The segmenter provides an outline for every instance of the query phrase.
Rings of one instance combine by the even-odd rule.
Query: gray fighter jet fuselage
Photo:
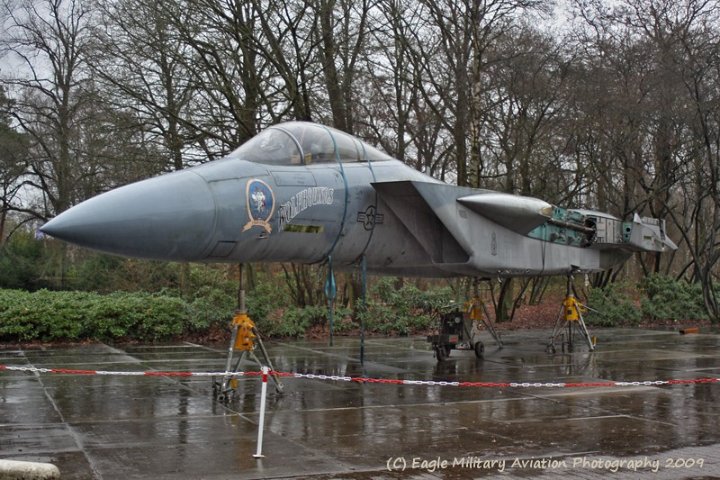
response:
[[[407,276],[483,276],[548,275],[605,270],[622,262],[634,251],[660,251],[677,248],[666,235],[664,221],[637,217],[627,222],[601,212],[560,208],[538,199],[446,184],[423,174],[346,133],[312,123],[290,122],[266,129],[225,158],[188,169],[131,184],[94,197],[62,213],[42,227],[43,232],[81,246],[123,256],[190,262],[281,262],[320,263],[331,258],[334,268],[354,268],[364,256],[369,272]]]

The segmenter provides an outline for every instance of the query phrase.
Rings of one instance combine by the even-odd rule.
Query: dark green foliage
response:
[[[176,289],[166,289],[155,293],[139,292],[117,292],[105,295],[73,291],[57,292],[41,290],[31,293],[19,290],[0,290],[0,341],[75,341],[89,339],[105,341],[129,340],[160,341],[186,334],[193,334],[227,328],[237,305],[236,284],[214,270],[193,266],[190,271],[190,286],[204,281],[208,286],[193,289],[191,293],[184,296]],[[349,309],[337,308],[334,314],[334,332],[338,334],[357,332],[363,319],[368,333],[407,335],[420,333],[432,327],[437,314],[452,305],[453,293],[449,287],[421,290],[413,283],[406,283],[398,288],[396,279],[381,278],[370,288],[368,305],[357,305],[354,317]],[[629,294],[633,289],[623,284],[612,284],[607,287],[592,289],[588,303],[594,309],[586,314],[588,324],[598,326],[635,326],[644,318],[664,319],[704,318],[701,294],[697,286],[654,275],[642,283],[642,292],[649,297],[642,299],[642,310]],[[247,293],[247,307],[251,317],[265,337],[299,337],[311,331],[326,332],[329,326],[326,305],[304,307],[288,306],[289,295],[286,286],[269,275],[258,275],[255,289]],[[110,261],[103,258],[98,265]]]
[[[312,306],[301,308],[293,306],[286,309],[279,309],[275,310],[268,315],[260,325],[263,335],[271,337],[298,337],[304,335],[311,326],[324,324],[327,320],[327,311],[325,307]]]
[[[198,332],[204,331],[214,325],[222,326],[228,324],[232,318],[237,302],[235,297],[220,289],[209,287],[203,287],[196,292],[190,306],[193,313],[188,324],[191,331]]]
[[[80,293],[68,295],[44,291],[40,291],[34,294],[15,290],[0,290],[0,340],[25,341],[39,339],[43,340],[76,339],[80,338],[84,335],[86,322],[83,310],[89,306],[88,294]]]
[[[68,288],[106,293],[118,290],[156,292],[165,289],[179,289],[183,265],[179,263],[129,259],[94,253],[81,252],[82,256],[75,261],[67,273],[64,288]]]
[[[124,271],[123,267],[125,260],[120,257],[100,254],[91,254],[83,261],[78,263],[69,273],[73,281],[73,287],[79,290],[87,290],[99,292],[109,292],[115,290],[120,272]]]
[[[31,232],[25,230],[16,232],[0,250],[0,288],[23,289],[33,290],[42,287],[43,283],[40,277],[42,265],[43,247],[42,243],[35,240]]]
[[[646,277],[640,282],[639,289],[643,294],[639,302],[632,301],[627,292],[631,290],[626,284],[611,284],[604,288],[593,289],[590,294],[589,305],[597,312],[588,312],[587,319],[589,324],[601,326],[617,326],[636,325],[643,319],[655,321],[663,320],[702,319],[707,318],[700,286],[658,274]]]
[[[647,277],[641,281],[640,286],[647,298],[643,298],[641,304],[644,316],[653,320],[659,319],[664,320],[707,319],[707,312],[704,305],[701,286],[697,284],[675,279],[664,275],[655,274]]]
[[[194,314],[191,307],[180,298],[142,293],[117,293],[105,296],[86,292],[54,292],[43,290],[32,293],[15,290],[0,290],[0,341],[60,340],[73,341],[85,339],[109,340],[118,339],[134,339],[144,341],[156,341],[170,338],[184,332]]]
[[[407,335],[425,330],[432,326],[434,315],[452,302],[453,294],[449,287],[425,291],[421,291],[414,284],[405,284],[400,289],[396,289],[391,278],[382,278],[370,289],[370,297],[366,310],[357,314],[365,320],[366,330],[386,334]]]
[[[143,318],[139,318],[136,300],[127,295],[117,293],[103,297],[103,301],[96,301],[89,308],[87,312],[87,317],[94,320],[88,322],[91,326],[86,333],[88,337],[104,340],[116,338],[130,337],[129,332],[133,331],[133,327],[141,322]]]
[[[327,312],[326,307],[308,306],[304,308],[289,306],[292,302],[290,293],[286,282],[278,282],[268,275],[258,275],[257,283],[254,289],[248,292],[246,300],[248,313],[265,337],[296,337],[304,335],[311,326],[322,324],[326,319]]]
[[[589,296],[588,305],[593,309],[584,315],[586,320],[589,325],[608,327],[625,326],[634,326],[639,324],[642,319],[641,311],[633,300],[628,294],[628,289],[626,285],[619,283],[612,283],[605,287],[592,289]]]
[[[134,333],[130,330],[131,334],[136,335],[143,339],[155,341],[169,338],[182,334],[195,313],[183,299],[171,297],[147,294],[135,294],[136,302],[136,314],[142,314],[139,324],[135,328],[139,329]]]
[[[264,276],[259,276],[257,284],[254,289],[247,294],[246,302],[248,313],[255,322],[264,327],[264,321],[271,316],[273,316],[276,310],[283,309],[291,303],[290,295],[285,282],[278,282]]]

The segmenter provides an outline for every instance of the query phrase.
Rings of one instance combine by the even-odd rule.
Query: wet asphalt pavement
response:
[[[473,388],[371,384],[284,378],[285,394],[279,395],[270,387],[263,460],[254,459],[261,386],[258,377],[240,379],[236,395],[226,404],[213,399],[211,379],[202,377],[87,376],[0,371],[0,459],[49,462],[59,466],[63,479],[188,478],[312,478],[317,479],[462,478],[720,478],[720,383],[683,385],[577,388]],[[551,355],[545,352],[548,331],[509,332],[504,335],[505,349],[497,350],[487,338],[485,360],[477,360],[472,352],[453,352],[449,360],[439,365],[423,338],[367,339],[365,367],[359,364],[357,338],[337,338],[333,348],[323,341],[267,342],[270,355],[279,371],[398,379],[488,382],[558,382],[647,381],[720,377],[720,334],[680,335],[676,332],[614,329],[591,332],[598,336],[598,351]],[[92,345],[22,349],[0,348],[0,365],[120,371],[224,371],[225,346],[173,345]],[[241,370],[259,369],[249,361]]]

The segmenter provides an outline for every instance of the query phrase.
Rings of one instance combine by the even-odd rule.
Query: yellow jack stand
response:
[[[499,348],[503,348],[503,343],[499,335],[490,322],[488,312],[485,303],[481,301],[479,297],[476,296],[465,304],[467,318],[471,320],[476,325],[481,322],[493,338]],[[467,331],[468,338],[472,338],[472,344],[475,344],[474,336]],[[473,329],[473,333],[479,330],[477,326]]]
[[[238,311],[233,318],[232,323],[232,333],[225,371],[227,373],[236,373],[244,359],[248,356],[261,368],[265,366],[269,367],[270,371],[274,373],[274,368],[265,348],[259,333],[254,323],[245,312]],[[237,389],[239,383],[236,377],[229,374],[224,376],[220,384],[214,383],[214,391],[219,400],[226,400],[229,394]],[[282,393],[283,386],[276,374],[271,373],[271,377],[275,385],[277,393]],[[234,352],[242,352],[233,369],[231,370]],[[258,346],[265,362],[264,364],[259,360],[254,351]]]
[[[239,308],[235,313],[231,325],[232,331],[225,370],[225,375],[220,383],[213,382],[213,393],[220,401],[226,401],[229,394],[237,389],[239,383],[236,377],[230,374],[237,372],[243,360],[248,356],[261,368],[268,367],[272,373],[275,370],[264,346],[260,335],[254,323],[247,314],[245,307],[245,291],[243,285],[243,277],[244,269],[241,263],[239,270],[240,287],[239,292]],[[275,372],[271,374],[277,393],[282,393],[283,386]],[[235,351],[242,352],[233,369],[231,369]],[[258,346],[265,362],[261,363],[254,352]]]
[[[572,274],[568,275],[566,296],[564,300],[547,347],[549,353],[556,353],[555,343],[559,336],[564,336],[563,329],[567,327],[567,338],[563,338],[561,345],[563,354],[566,350],[571,353],[574,349],[574,341],[575,333],[578,331],[587,343],[590,352],[594,351],[595,345],[588,331],[585,323],[582,314],[587,309],[576,298],[573,292],[572,279]]]

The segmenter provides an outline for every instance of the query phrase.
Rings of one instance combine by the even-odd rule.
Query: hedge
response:
[[[193,326],[194,313],[192,305],[179,298],[165,295],[142,293],[116,293],[105,295],[83,292],[58,292],[43,290],[31,293],[18,290],[0,290],[0,341],[74,341],[88,339],[106,341],[116,339],[150,341],[164,340],[183,333]]]

